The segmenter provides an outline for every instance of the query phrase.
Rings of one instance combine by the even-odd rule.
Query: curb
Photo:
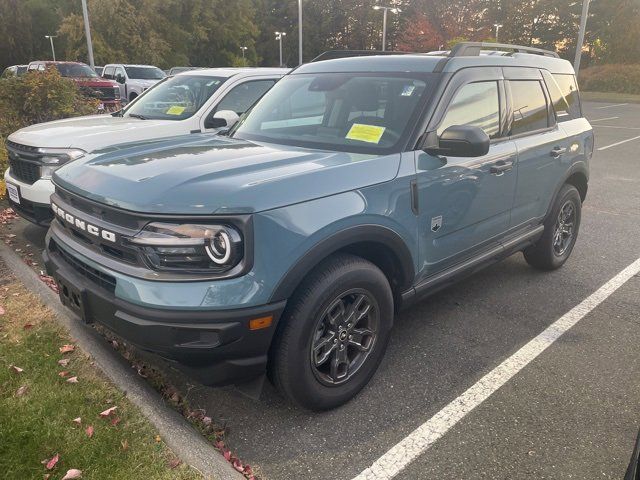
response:
[[[246,478],[234,469],[213,446],[208,443],[179,413],[167,406],[155,390],[139,377],[133,374],[129,364],[112,349],[97,332],[90,328],[86,328],[75,315],[62,306],[57,295],[44,284],[33,270],[23,262],[21,258],[2,242],[0,242],[0,255],[17,279],[21,281],[27,289],[36,294],[56,315],[61,324],[68,329],[75,341],[84,351],[92,356],[95,364],[116,387],[125,393],[128,399],[140,409],[142,413],[158,431],[160,435],[170,449],[181,459],[200,473],[208,480],[242,480]]]

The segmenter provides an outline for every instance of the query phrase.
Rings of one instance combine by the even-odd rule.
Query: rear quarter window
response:
[[[574,75],[568,74],[549,74],[545,73],[544,77],[550,94],[557,121],[561,122],[576,119],[582,116],[578,89],[576,80]]]

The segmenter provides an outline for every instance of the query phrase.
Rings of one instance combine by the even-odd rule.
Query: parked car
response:
[[[62,77],[72,79],[86,96],[99,99],[101,103],[100,108],[114,109],[120,107],[120,93],[118,85],[115,82],[101,78],[86,64],[79,62],[53,61],[34,61],[29,63],[28,67],[28,71],[43,71],[49,68],[56,68]]]
[[[120,88],[121,98],[127,101],[131,101],[140,95],[159,81],[166,77],[166,74],[160,69],[154,66],[147,65],[113,64],[109,64],[104,66],[103,77],[109,79],[114,80],[119,84]]]
[[[545,270],[559,269],[569,258],[578,235],[594,141],[592,128],[582,114],[573,67],[552,52],[524,47],[509,55],[479,56],[483,43],[460,43],[447,56],[395,55],[333,59],[302,65],[281,80],[224,136],[199,135],[107,148],[65,165],[53,174],[52,208],[56,215],[46,238],[45,265],[60,287],[61,301],[87,322],[99,322],[138,347],[156,353],[206,384],[239,383],[268,374],[280,391],[294,403],[313,410],[331,409],[351,399],[373,376],[385,352],[396,311],[482,267],[522,250],[529,265]]]
[[[66,162],[80,157],[96,149],[101,149],[118,142],[131,142],[199,132],[213,132],[222,127],[232,123],[289,70],[283,69],[255,68],[251,69],[208,69],[182,73],[162,81],[129,104],[122,110],[111,115],[100,115],[70,118],[26,127],[11,134],[6,143],[9,156],[9,168],[5,173],[5,180],[11,193],[10,200],[12,206],[20,215],[37,224],[47,225],[53,217],[48,200],[54,189],[50,179],[53,170]]]
[[[17,76],[19,77],[25,74],[27,70],[28,65],[15,65],[5,68],[5,69],[0,77],[1,78],[5,78]]]
[[[102,76],[104,67],[102,66],[95,66],[94,69],[97,75],[101,77]]]
[[[202,68],[200,67],[179,67],[175,66],[168,70],[167,75],[171,76],[180,73],[188,71],[197,70]]]

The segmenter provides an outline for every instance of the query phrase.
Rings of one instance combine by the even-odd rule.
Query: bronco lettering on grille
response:
[[[74,215],[70,214],[52,202],[51,206],[53,211],[58,217],[62,221],[82,231],[84,231],[96,237],[115,243],[116,241],[116,233],[103,229],[84,220],[76,217]]]

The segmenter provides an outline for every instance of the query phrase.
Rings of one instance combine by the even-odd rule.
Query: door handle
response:
[[[511,170],[513,167],[513,163],[507,163],[503,161],[500,161],[490,167],[490,173],[495,175],[500,176],[504,174],[504,172]]]
[[[552,149],[550,153],[551,157],[556,158],[558,158],[562,156],[567,150],[567,148],[554,147],[556,148]]]

